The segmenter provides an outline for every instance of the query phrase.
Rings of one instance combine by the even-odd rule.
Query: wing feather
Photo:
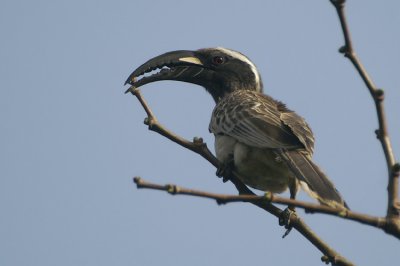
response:
[[[282,112],[280,117],[284,124],[288,126],[292,131],[293,133],[299,140],[304,146],[309,154],[311,155],[313,154],[314,146],[314,137],[311,129],[303,118],[295,113],[296,112],[289,111],[291,112]]]
[[[289,168],[300,182],[306,184],[309,192],[311,196],[317,198],[321,203],[335,207],[340,206],[347,206],[340,194],[326,175],[322,172],[320,168],[312,162],[311,158],[314,146],[314,139],[312,131],[304,119],[292,111],[286,108],[284,104],[274,100],[270,97],[254,91],[244,91],[242,90],[231,93],[220,101],[214,109],[209,128],[212,133],[226,135],[232,137],[238,141],[250,146],[260,148],[269,148],[276,149],[286,163]]]
[[[281,119],[282,113],[279,109],[282,105],[270,97],[260,93],[252,91],[236,91],[221,100],[214,109],[209,129],[212,133],[228,135],[247,145],[262,148],[281,148],[292,149],[303,148],[306,146],[302,140],[307,137],[297,136],[296,133],[300,134],[304,133],[299,129],[295,131],[291,128],[290,124],[293,117],[289,116],[285,116],[286,122]],[[297,124],[292,127],[296,128]],[[303,123],[299,122],[299,125]]]

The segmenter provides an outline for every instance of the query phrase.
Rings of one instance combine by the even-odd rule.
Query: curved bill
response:
[[[124,84],[129,84],[136,88],[152,82],[163,80],[172,80],[188,82],[198,84],[196,77],[197,77],[206,69],[200,58],[196,54],[197,53],[193,51],[181,50],[170,52],[160,55],[149,60],[133,71]],[[126,92],[131,91],[130,87]],[[145,74],[149,73],[149,75]]]

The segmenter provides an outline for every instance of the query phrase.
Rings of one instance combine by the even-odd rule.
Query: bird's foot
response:
[[[287,229],[282,237],[283,238],[284,238],[289,234],[293,227],[290,223],[290,222],[292,215],[295,215],[295,212],[294,207],[290,206],[281,212],[279,219],[279,225],[283,226]]]
[[[229,181],[229,177],[231,176],[234,169],[234,162],[233,155],[230,155],[228,159],[219,166],[216,172],[216,175],[221,178],[222,178],[224,183],[228,181]]]

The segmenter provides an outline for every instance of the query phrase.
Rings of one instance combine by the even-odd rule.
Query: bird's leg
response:
[[[279,224],[280,226],[284,226],[287,229],[282,237],[283,238],[285,238],[291,231],[293,227],[290,223],[291,216],[296,213],[294,211],[290,210],[289,206],[288,208],[285,208],[281,213],[279,217]]]
[[[284,210],[283,210],[279,218],[279,224],[287,229],[282,238],[286,237],[290,232],[292,228],[292,226],[290,223],[290,219],[293,214],[295,214],[295,206],[291,205],[290,205]],[[293,184],[289,184],[290,198],[294,200],[296,196],[298,188],[298,185],[296,181],[295,181],[291,183]]]
[[[224,183],[228,181],[230,176],[231,176],[234,169],[234,159],[233,154],[230,154],[228,158],[228,159],[221,163],[216,172],[216,174],[218,177],[222,177]]]
[[[298,184],[295,179],[289,186],[290,198],[291,199],[295,200],[297,192],[298,192]],[[294,212],[295,210],[295,206],[291,205],[289,205],[288,208],[289,209]]]

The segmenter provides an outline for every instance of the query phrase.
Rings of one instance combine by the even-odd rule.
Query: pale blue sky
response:
[[[124,94],[123,83],[131,71],[151,57],[172,50],[222,46],[238,50],[249,56],[260,69],[267,94],[283,101],[308,120],[317,138],[315,159],[333,180],[353,210],[379,215],[385,214],[387,176],[381,148],[373,133],[377,126],[373,103],[365,87],[349,62],[336,51],[344,43],[335,11],[328,0],[290,1],[178,1],[20,1],[2,0],[0,12],[0,265],[193,265],[321,265],[319,251],[295,231],[282,241],[283,229],[277,225],[277,219],[253,206],[239,203],[220,206],[209,200],[180,196],[174,197],[161,192],[135,189],[131,178],[136,175],[157,183],[174,183],[184,186],[219,193],[235,193],[233,186],[215,177],[215,169],[198,156],[147,130],[142,122],[145,114],[133,96]],[[398,117],[400,98],[400,2],[396,1],[348,0],[347,12],[356,50],[376,83],[387,92],[386,108],[394,150],[400,157],[400,121]],[[174,82],[160,82],[145,86],[142,91],[160,120],[183,137],[202,136],[212,149],[214,140],[207,130],[213,102],[204,90],[194,85]],[[400,242],[376,229],[325,215],[306,215],[300,212],[309,225],[336,250],[359,265],[393,265],[400,249]],[[300,199],[309,200],[308,196],[301,194]]]

